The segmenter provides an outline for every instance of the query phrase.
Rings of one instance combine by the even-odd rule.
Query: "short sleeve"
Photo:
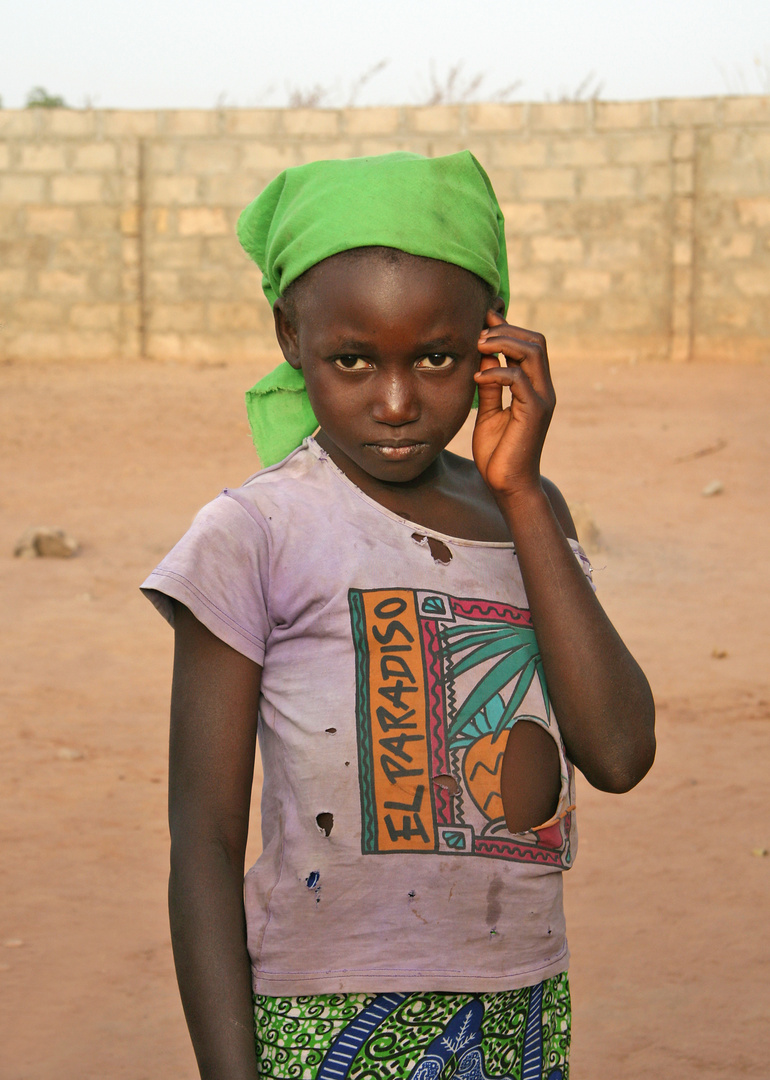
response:
[[[590,561],[583,548],[576,540],[569,538],[569,544],[589,583],[594,592],[596,592],[596,587],[592,577],[593,569]]]
[[[173,599],[183,604],[216,636],[239,652],[260,665],[264,663],[265,645],[270,629],[267,598],[269,555],[269,537],[255,518],[237,501],[224,492],[199,512],[188,531],[144,582],[140,589],[173,627]]]

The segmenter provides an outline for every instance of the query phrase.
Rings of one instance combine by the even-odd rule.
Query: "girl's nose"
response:
[[[420,410],[413,379],[403,375],[385,376],[378,384],[376,396],[372,408],[372,416],[374,420],[395,427],[413,422],[419,418]]]

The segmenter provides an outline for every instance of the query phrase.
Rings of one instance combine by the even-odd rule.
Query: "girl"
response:
[[[567,1077],[570,1007],[560,878],[575,854],[573,764],[601,790],[626,791],[644,776],[654,757],[653,707],[648,684],[595,598],[565,500],[538,468],[555,400],[543,336],[505,322],[508,280],[502,217],[488,178],[470,153],[431,160],[408,154],[311,164],[284,172],[243,212],[240,241],[261,269],[285,363],[247,395],[263,471],[210,503],[143,587],[176,630],[170,754],[171,928],[181,994],[202,1078],[253,1080],[256,1076],[327,1078]],[[264,766],[262,856],[242,881],[256,735]],[[446,451],[479,393],[472,462]]]

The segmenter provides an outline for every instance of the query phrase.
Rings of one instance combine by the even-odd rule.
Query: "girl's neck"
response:
[[[368,497],[394,514],[434,532],[463,539],[485,542],[510,542],[510,535],[494,499],[484,483],[473,462],[444,450],[432,464],[411,481],[391,483],[372,476],[333,447],[324,445],[323,432],[315,440],[341,472]]]

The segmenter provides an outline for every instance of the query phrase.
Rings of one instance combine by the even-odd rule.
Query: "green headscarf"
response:
[[[509,288],[503,216],[487,175],[470,151],[429,159],[403,151],[375,157],[315,162],[283,171],[240,215],[237,230],[241,245],[263,272],[262,286],[271,306],[293,281],[322,260],[346,250],[370,246],[384,246],[458,265],[484,279],[508,304]],[[318,427],[307,395],[302,373],[284,362],[247,392],[246,404],[254,442],[263,467],[281,460]]]

